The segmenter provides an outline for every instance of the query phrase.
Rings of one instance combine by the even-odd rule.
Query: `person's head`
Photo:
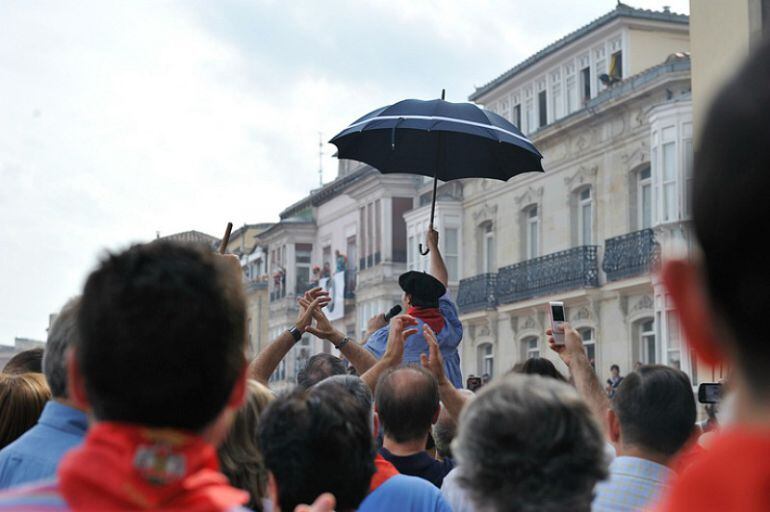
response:
[[[50,398],[51,394],[44,377],[41,373],[33,373],[11,374],[0,373],[0,450],[15,440],[30,428],[35,425],[46,403]]]
[[[616,364],[612,364],[610,368],[611,376],[615,378],[619,377],[620,373],[620,369],[618,365]]]
[[[513,373],[535,375],[551,378],[564,382],[566,382],[564,376],[560,373],[549,359],[538,357],[532,357],[521,363],[516,364],[510,373]]]
[[[373,406],[373,397],[370,388],[360,377],[352,375],[334,375],[323,380],[315,385],[313,389],[324,389],[333,387],[336,390],[342,388],[354,398],[360,409],[364,413],[370,418],[370,423],[372,430],[373,436],[377,437],[378,423],[378,419]]]
[[[458,482],[465,490],[476,509],[495,512],[507,510],[557,512],[590,510],[595,484],[606,477],[607,472],[602,435],[587,405],[568,384],[540,376],[510,374],[484,387],[473,401],[468,404],[460,417],[457,437],[453,444],[453,453],[458,461]]]
[[[36,373],[42,373],[42,362],[44,349],[40,348],[34,348],[20,352],[11,357],[3,368],[2,373],[9,374]]]
[[[53,398],[67,401],[69,397],[67,390],[67,353],[68,347],[77,345],[79,338],[79,333],[77,323],[78,314],[80,309],[80,297],[76,297],[69,300],[62,309],[50,328],[43,357],[43,370]]]
[[[338,375],[343,375],[347,373],[347,369],[343,361],[339,358],[330,354],[324,353],[320,353],[314,355],[308,359],[306,366],[298,372],[297,379],[297,384],[303,388],[308,389],[323,380],[331,376]]]
[[[696,405],[690,381],[686,374],[679,370],[667,366],[657,365],[648,365],[626,375],[617,389],[610,409],[607,414],[609,437],[620,453],[632,449],[654,459],[666,461],[683,447],[693,433],[696,417]]]
[[[243,405],[238,411],[227,435],[223,443],[218,447],[218,454],[222,471],[234,486],[249,492],[250,499],[246,506],[253,510],[262,511],[261,499],[267,496],[266,492],[267,484],[267,474],[262,455],[259,449],[257,433],[260,421],[260,417],[274,397],[272,393],[268,388],[254,380],[247,380],[246,399]]]
[[[387,371],[381,376],[376,387],[376,395],[375,400],[376,408],[385,436],[400,443],[425,439],[431,429],[431,425],[437,421],[440,409],[438,387],[436,380],[432,375],[420,367],[409,366]]]
[[[162,241],[143,245],[136,245],[120,253],[108,254],[87,280],[81,300],[78,322],[80,337],[69,370],[70,396],[90,407],[96,420],[119,421],[153,427],[176,428],[199,432],[216,423],[218,435],[221,425],[217,421],[241,406],[245,388],[245,304],[237,259],[219,256],[198,247]]]
[[[451,444],[456,436],[457,428],[457,422],[448,412],[446,408],[442,404],[438,419],[432,428],[432,437],[434,441],[437,456],[441,459],[452,458]],[[459,393],[467,396],[471,399],[475,397],[474,392],[466,389],[460,389]]]
[[[402,299],[402,304],[405,311],[412,307],[419,308],[438,308],[440,297],[446,293],[446,287],[437,279],[431,275],[424,272],[413,271],[409,271],[399,276],[399,285],[404,292]]]
[[[370,481],[374,471],[375,446],[369,421],[370,416],[364,412],[360,404],[348,390],[339,384],[333,383],[305,390],[298,387],[293,392],[275,399],[263,416],[259,429],[260,445],[266,465],[270,473],[269,492],[276,506],[284,511],[292,511],[300,503],[310,503],[323,492],[331,492],[336,498],[336,510],[342,511],[355,510],[367,494]]]
[[[762,322],[770,299],[770,269],[765,260],[767,254],[749,241],[764,239],[768,232],[770,181],[770,122],[770,86],[770,41],[765,41],[717,95],[706,118],[695,156],[692,193],[692,218],[695,237],[699,250],[692,258],[670,259],[664,262],[662,273],[663,281],[678,311],[685,336],[700,358],[710,364],[725,362],[735,369],[736,380],[755,403],[765,403],[770,394],[770,345],[757,332],[757,324]]]

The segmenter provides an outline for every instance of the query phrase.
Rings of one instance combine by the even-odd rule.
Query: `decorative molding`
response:
[[[528,316],[524,321],[522,327],[522,329],[536,329],[537,327],[537,323],[533,316]]]
[[[591,319],[591,313],[588,307],[582,306],[574,312],[572,316],[573,322],[578,321]]]
[[[544,193],[544,187],[535,187],[531,186],[521,195],[514,198],[519,208],[520,209],[534,203],[540,204]]]
[[[653,300],[651,296],[645,294],[641,296],[631,309],[630,313],[634,313],[640,311],[649,311],[653,309],[654,305]]]
[[[498,207],[496,203],[491,205],[485,202],[484,204],[473,213],[474,223],[477,225],[488,220],[493,220],[495,219]]]
[[[571,191],[585,184],[594,184],[598,173],[598,165],[595,164],[591,166],[580,166],[573,176],[564,177],[564,182]]]
[[[640,145],[635,148],[629,153],[624,153],[620,155],[621,162],[628,167],[632,168],[642,163],[649,161],[649,151],[646,141],[642,141]]]

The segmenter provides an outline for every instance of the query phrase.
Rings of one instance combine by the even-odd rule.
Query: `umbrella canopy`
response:
[[[542,156],[529,139],[524,136],[517,127],[500,116],[469,103],[453,103],[442,100],[425,101],[409,99],[376,110],[355,121],[331,140],[338,147],[338,157],[364,162],[384,173],[406,173],[438,178],[443,181],[475,177],[507,180],[520,173],[531,171],[544,172],[541,163]]]

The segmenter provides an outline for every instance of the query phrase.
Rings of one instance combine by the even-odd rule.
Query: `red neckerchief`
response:
[[[120,423],[105,422],[92,425],[83,444],[67,453],[59,466],[58,474],[62,496],[73,510],[84,511],[135,510],[148,509],[204,512],[228,510],[248,502],[248,494],[229,485],[227,478],[220,473],[216,450],[200,437],[172,429],[154,429]]]
[[[382,455],[378,452],[374,460],[376,471],[372,477],[370,484],[369,493],[372,492],[393,476],[399,474],[398,470],[396,469],[394,465],[382,457]]]
[[[755,430],[744,427],[737,427],[718,434],[700,454],[683,469],[680,461],[675,461],[673,469],[679,474],[668,494],[654,510],[659,512],[700,511],[720,511],[765,512],[770,510],[770,430]]]
[[[419,319],[430,326],[434,333],[438,334],[445,326],[445,321],[438,308],[424,308],[410,307],[407,313],[409,315]]]

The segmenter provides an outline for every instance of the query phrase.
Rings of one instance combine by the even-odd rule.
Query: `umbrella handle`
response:
[[[424,251],[423,250],[423,245],[421,242],[419,245],[419,250],[420,254],[424,256],[428,254],[430,252],[430,248],[426,247]]]

